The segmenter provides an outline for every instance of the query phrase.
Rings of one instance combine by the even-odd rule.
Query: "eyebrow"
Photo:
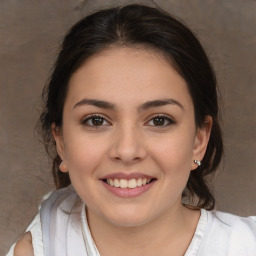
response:
[[[147,110],[151,108],[164,106],[167,105],[175,105],[179,107],[183,110],[185,110],[184,109],[183,105],[179,102],[173,99],[158,99],[160,100],[156,100],[148,101],[144,103],[138,107],[138,112],[140,112],[144,110]],[[116,108],[115,105],[109,102],[101,100],[89,99],[83,99],[74,105],[73,109],[79,106],[86,105],[90,105],[95,106],[99,108],[106,109],[114,110]]]
[[[100,100],[90,99],[82,99],[82,100],[75,104],[73,108],[73,109],[79,106],[84,105],[90,105],[95,106],[99,108],[107,109],[111,109],[111,110],[115,109],[115,108],[114,104],[104,101]]]
[[[179,106],[183,111],[184,109],[183,105],[179,102],[173,99],[160,99],[162,100],[158,100],[148,101],[144,103],[140,106],[139,107],[139,111],[143,110],[147,110],[151,108],[164,106],[167,105],[174,105]]]

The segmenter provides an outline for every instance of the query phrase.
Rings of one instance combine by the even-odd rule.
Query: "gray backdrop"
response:
[[[0,225],[1,229],[0,242],[0,255],[4,254],[12,243],[16,240],[36,213],[38,204],[42,195],[53,188],[49,164],[43,148],[34,133],[34,127],[37,120],[40,107],[40,93],[47,79],[62,38],[68,28],[83,15],[93,10],[118,3],[130,3],[135,1],[92,1],[67,0],[63,1],[1,0],[0,5],[0,175]],[[255,48],[256,40],[256,0],[155,0],[156,3],[176,16],[180,17],[198,34],[210,57],[216,70],[223,100],[222,107],[223,124],[226,154],[223,169],[216,179],[216,187],[217,209],[243,215],[256,215],[256,194],[255,190],[256,174],[255,140],[256,134],[256,118],[255,114],[256,96],[256,74],[255,66],[256,52]]]

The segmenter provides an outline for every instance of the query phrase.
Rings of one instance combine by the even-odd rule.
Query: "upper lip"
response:
[[[145,178],[150,179],[155,179],[155,177],[148,175],[140,173],[128,173],[130,174],[120,172],[118,173],[113,173],[105,176],[99,179],[102,179],[100,180],[109,179],[124,179],[128,180],[133,179]]]

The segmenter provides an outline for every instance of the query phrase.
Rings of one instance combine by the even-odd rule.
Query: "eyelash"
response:
[[[153,120],[156,120],[157,118],[165,120],[164,121],[165,125],[161,125],[159,126],[155,125],[151,125],[153,126],[162,128],[160,127],[166,127],[172,125],[176,123],[174,119],[173,119],[168,116],[161,114],[159,114],[154,116],[146,123],[153,122]],[[166,125],[166,120],[169,123],[167,124]]]
[[[103,126],[107,126],[111,125],[106,119],[104,116],[97,114],[92,114],[88,116],[86,116],[86,118],[82,120],[81,124],[90,127],[95,128],[99,128]],[[160,114],[153,116],[148,122],[147,120],[147,124],[151,123],[149,122],[154,122],[157,118],[165,120],[164,121],[164,125],[160,125],[160,126],[153,124],[151,125],[146,125],[149,126],[162,127],[166,127],[172,125],[176,123],[173,119],[168,116],[161,114]],[[92,122],[93,118],[98,118],[102,119],[102,123],[106,122],[109,124],[97,125],[99,126],[87,123],[90,121]],[[167,121],[167,125],[166,123]]]
[[[107,122],[109,125],[109,123],[104,116],[97,114],[92,114],[88,116],[86,116],[86,118],[82,120],[81,124],[87,126],[95,128],[100,128],[98,127],[107,126],[105,125],[99,125],[99,126],[91,124],[88,124],[88,122],[93,120],[93,118],[99,118],[103,120],[103,122]]]

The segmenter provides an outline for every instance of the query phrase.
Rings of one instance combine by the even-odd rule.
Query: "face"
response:
[[[57,145],[57,150],[64,163],[62,170],[68,171],[73,185],[79,195],[86,204],[89,214],[94,215],[103,220],[118,226],[138,226],[153,221],[162,216],[182,207],[181,194],[186,185],[190,172],[198,166],[192,160],[202,160],[209,139],[210,127],[196,128],[193,104],[185,81],[175,70],[167,60],[152,50],[147,50],[127,48],[117,48],[106,50],[86,61],[72,76],[69,84],[69,88],[63,111],[63,124],[60,130],[53,128],[53,132]]]

